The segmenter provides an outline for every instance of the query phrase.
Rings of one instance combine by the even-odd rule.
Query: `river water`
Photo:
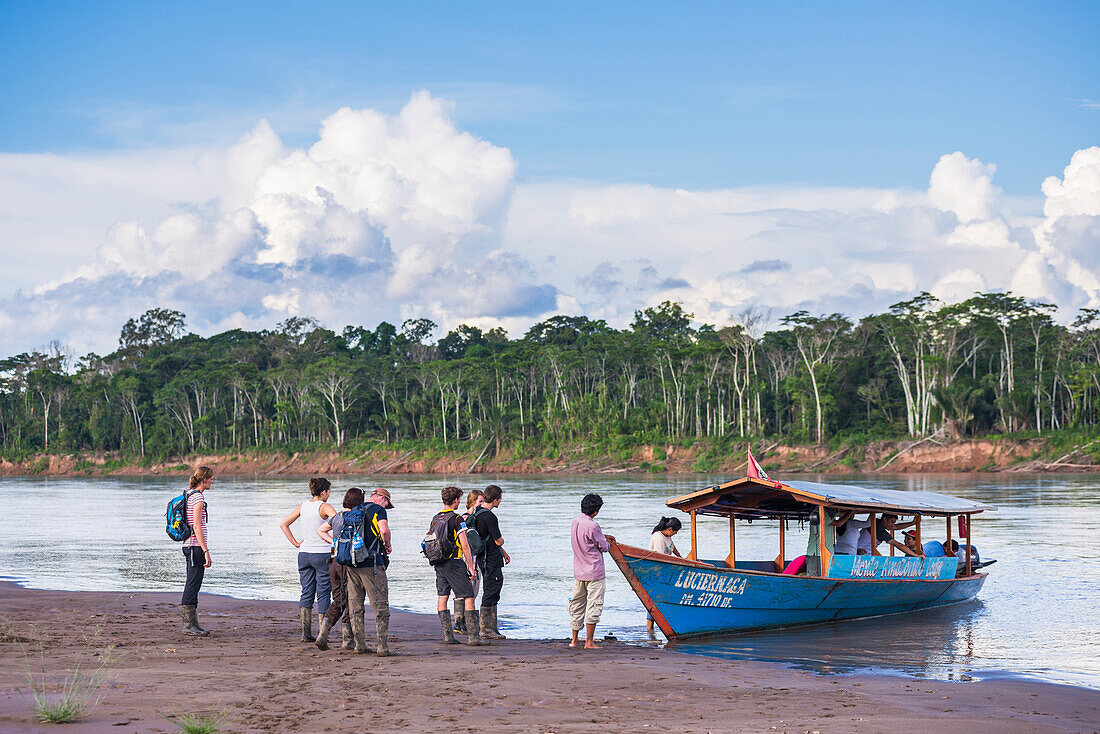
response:
[[[977,601],[914,614],[676,644],[678,650],[721,657],[771,661],[827,675],[870,671],[919,677],[964,680],[1016,675],[1100,689],[1100,477],[998,474],[797,477],[875,487],[945,492],[997,505],[997,511],[976,516],[973,541],[985,560],[998,558]],[[439,509],[439,489],[451,482],[470,489],[494,481],[506,490],[497,516],[513,563],[506,568],[500,627],[511,636],[529,638],[566,637],[569,625],[565,608],[571,584],[570,524],[586,491],[600,492],[606,504],[597,518],[605,532],[628,544],[645,546],[667,500],[722,480],[709,475],[645,476],[463,476],[338,477],[331,501],[337,507],[346,487],[383,485],[390,489],[397,507],[389,513],[395,548],[389,575],[392,606],[432,614],[435,608],[434,573],[419,552],[419,543],[433,514]],[[23,478],[0,478],[0,576],[30,587],[75,590],[180,590],[185,564],[178,546],[163,533],[165,504],[186,485],[178,478]],[[217,478],[208,496],[210,545],[214,561],[202,590],[255,599],[298,599],[296,552],[279,531],[279,521],[309,495],[304,478]],[[626,640],[645,640],[643,608],[609,558],[607,599],[599,631]],[[777,554],[777,531],[774,522],[738,524],[738,558],[769,559]],[[700,557],[723,557],[728,549],[728,524],[720,518],[702,518],[699,531]],[[799,555],[806,530],[788,533],[788,556]],[[690,544],[686,529],[674,538],[685,555]]]

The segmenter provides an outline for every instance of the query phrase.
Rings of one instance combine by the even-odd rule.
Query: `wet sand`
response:
[[[760,663],[727,661],[610,642],[597,651],[572,650],[562,641],[502,641],[485,648],[440,645],[437,618],[395,611],[391,620],[394,657],[380,658],[334,649],[324,652],[298,640],[297,607],[293,602],[257,602],[205,594],[200,597],[200,622],[213,632],[206,638],[188,638],[179,631],[178,593],[39,592],[0,582],[0,620],[8,622],[0,642],[0,732],[175,732],[171,717],[185,711],[220,718],[227,732],[473,731],[502,732],[906,732],[1100,732],[1100,691],[1017,680],[959,683],[933,682],[886,676],[822,677]],[[78,723],[62,726],[36,723],[31,712],[25,669],[40,670],[39,649],[43,650],[47,680],[60,679],[83,653],[92,666],[108,644],[118,654],[103,700]],[[13,633],[27,641],[9,641]]]

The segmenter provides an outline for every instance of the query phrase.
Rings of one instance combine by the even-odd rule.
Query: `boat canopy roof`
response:
[[[922,491],[903,491],[884,489],[870,489],[851,485],[829,484],[801,481],[780,482],[746,477],[717,485],[668,501],[667,506],[681,511],[744,518],[810,517],[822,505],[841,509],[871,512],[889,512],[908,515],[950,515],[975,513],[995,509],[989,505],[948,495]]]

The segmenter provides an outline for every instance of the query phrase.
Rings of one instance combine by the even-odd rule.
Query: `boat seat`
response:
[[[782,574],[791,575],[796,575],[805,570],[806,564],[806,556],[802,555],[793,559],[782,572]]]

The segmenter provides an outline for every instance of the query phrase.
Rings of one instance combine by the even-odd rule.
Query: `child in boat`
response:
[[[658,523],[653,529],[650,541],[650,550],[657,553],[682,557],[673,543],[672,538],[682,527],[681,521],[674,517],[662,517]],[[651,614],[647,612],[647,633],[650,637],[654,637],[654,620]]]
[[[671,538],[682,529],[682,522],[677,517],[662,517],[658,523],[653,529],[650,541],[650,550],[667,555],[673,555],[677,557],[681,557]]]

